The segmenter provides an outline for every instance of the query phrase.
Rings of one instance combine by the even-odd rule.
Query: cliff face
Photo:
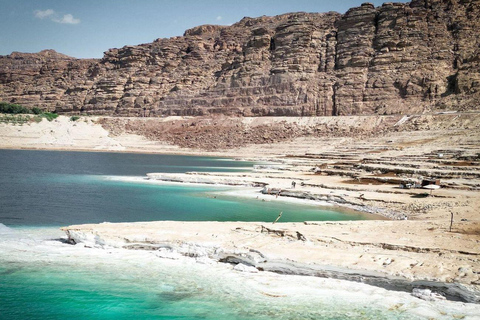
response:
[[[39,107],[60,112],[123,115],[202,115],[215,113],[247,115],[320,115],[383,114],[420,112],[434,108],[461,109],[479,108],[476,102],[480,97],[480,0],[415,0],[408,4],[387,3],[377,8],[367,3],[351,9],[344,16],[337,13],[294,13],[273,17],[245,18],[231,26],[204,25],[186,31],[183,37],[156,40],[151,43],[108,50],[102,59],[75,59],[48,50],[35,54],[14,53],[0,57],[0,100]]]

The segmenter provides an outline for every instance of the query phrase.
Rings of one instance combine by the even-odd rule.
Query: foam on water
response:
[[[155,251],[136,251],[130,250],[89,248],[79,245],[73,246],[58,240],[65,236],[56,228],[8,228],[0,224],[0,313],[4,319],[46,318],[93,319],[145,319],[149,318],[170,319],[378,319],[450,319],[454,317],[473,319],[480,313],[480,306],[450,301],[430,302],[417,299],[405,292],[394,292],[358,283],[336,280],[307,277],[281,275],[264,272],[256,273],[237,272],[229,265],[206,261],[199,263],[192,258],[164,259],[157,256]]]

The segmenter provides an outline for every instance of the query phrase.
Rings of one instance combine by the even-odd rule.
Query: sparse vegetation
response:
[[[9,123],[22,125],[27,122],[31,121],[31,119],[29,115],[15,114],[7,114],[3,115],[0,115],[0,123]]]
[[[20,105],[2,102],[0,102],[0,113],[13,114],[26,114],[31,113],[33,112],[29,109]]]
[[[75,115],[70,117],[70,121],[76,121],[80,119],[80,116]]]
[[[43,119],[40,115],[36,115],[38,116],[34,116],[32,120],[37,123],[41,122]]]
[[[0,117],[0,122],[8,123],[21,124],[32,120],[36,122],[41,122],[43,118],[46,118],[49,122],[58,117],[58,114],[50,112],[43,112],[39,107],[33,107],[32,109],[16,104],[8,103],[4,102],[0,102],[0,113],[6,114]],[[29,116],[21,116],[21,114],[32,114],[37,115],[32,118]]]
[[[49,112],[45,112],[40,115],[41,116],[45,118],[49,121],[51,121],[57,118],[58,116],[58,114]]]

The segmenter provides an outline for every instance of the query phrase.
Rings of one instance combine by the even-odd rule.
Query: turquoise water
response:
[[[316,305],[309,303],[310,311],[303,305],[284,300],[286,305],[275,304],[275,299],[262,297],[257,292],[251,295],[263,302],[254,301],[234,292],[228,293],[228,298],[218,298],[228,292],[218,292],[218,288],[210,288],[207,284],[191,283],[196,288],[169,285],[157,280],[160,289],[146,288],[137,284],[132,285],[132,280],[112,277],[103,278],[97,273],[77,273],[73,275],[48,269],[40,272],[22,271],[1,281],[0,294],[3,300],[0,310],[5,317],[2,319],[96,319],[293,319],[304,316],[311,319],[344,319],[345,308],[340,312],[327,304],[322,305],[320,299],[315,299]],[[347,311],[348,318],[369,319],[383,319],[390,313],[360,305],[356,305]],[[410,319],[397,312],[396,314],[389,312],[399,319]],[[233,300],[229,295],[238,295]],[[7,305],[7,309],[1,307]],[[18,283],[22,284],[20,289]]]
[[[334,280],[304,277],[285,276],[267,273],[251,274],[231,271],[231,265],[198,263],[186,257],[178,260],[160,259],[155,253],[129,250],[86,248],[79,245],[72,246],[64,242],[65,236],[57,226],[80,223],[167,220],[272,221],[282,212],[282,221],[364,219],[362,215],[341,213],[328,208],[280,202],[265,202],[254,199],[244,199],[233,196],[229,188],[146,183],[141,177],[150,172],[219,171],[250,171],[253,163],[211,158],[131,154],[33,151],[0,151],[0,282],[0,319],[235,319],[421,319],[431,317],[448,319],[453,314],[450,310],[420,303],[406,293],[394,293],[378,288]]]
[[[363,215],[342,213],[326,208],[279,202],[265,202],[228,196],[218,192],[232,189],[226,188],[168,184],[158,185],[146,183],[141,179],[151,172],[222,171],[244,171],[251,170],[254,164],[250,162],[213,158],[142,154],[30,151],[0,150],[0,161],[2,168],[0,175],[0,223],[10,226],[60,226],[87,223],[147,221],[162,220],[213,221],[273,221],[283,211],[281,222],[315,220],[349,220],[366,219]]]

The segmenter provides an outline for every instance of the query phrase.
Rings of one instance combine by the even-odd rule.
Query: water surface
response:
[[[28,151],[0,150],[0,162],[2,166],[0,177],[0,223],[12,226],[57,226],[86,223],[170,220],[201,221],[273,221],[283,211],[282,221],[333,220],[349,220],[366,219],[361,215],[344,213],[327,208],[278,202],[264,202],[223,195],[218,192],[233,189],[223,187],[190,185],[186,184],[151,184],[140,181],[149,172],[183,173],[189,171],[247,171],[253,168],[254,163],[250,162],[215,158],[166,155],[140,154],[39,151]],[[135,176],[139,179],[123,179]]]

